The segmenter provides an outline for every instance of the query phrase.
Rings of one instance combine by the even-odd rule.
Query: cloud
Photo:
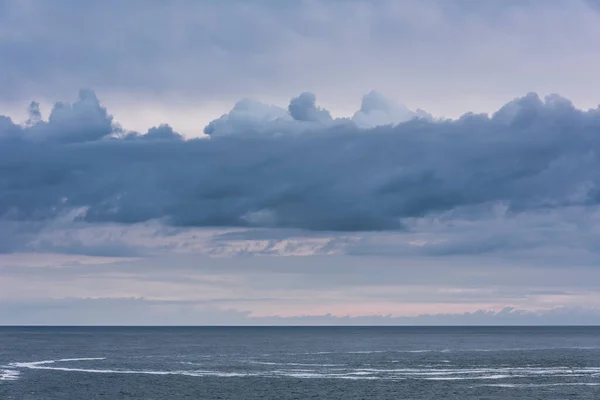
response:
[[[412,256],[422,256],[439,258],[461,256],[475,257],[485,255],[514,260],[526,258],[529,264],[544,264],[549,266],[555,264],[572,265],[580,263],[595,263],[594,259],[599,255],[595,244],[600,238],[598,228],[600,215],[598,206],[583,206],[556,208],[544,208],[534,211],[510,213],[506,205],[498,205],[488,208],[478,209],[471,207],[464,209],[459,208],[427,218],[420,218],[405,220],[405,231],[365,234],[345,247],[346,254],[363,255],[385,255],[393,257]]]
[[[94,92],[90,90],[80,90],[78,100],[72,104],[60,102],[55,104],[47,121],[43,121],[38,102],[32,102],[28,109],[29,118],[22,128],[14,124],[9,117],[4,116],[0,117],[0,139],[10,139],[38,143],[57,143],[61,144],[80,143],[99,140],[119,129],[112,124],[112,116],[108,114],[105,108],[101,106]]]
[[[595,45],[600,37],[598,12],[591,12],[597,4],[597,0],[543,0],[474,2],[433,0],[399,2],[392,0],[362,0],[347,2],[320,0],[282,4],[272,0],[258,2],[250,9],[245,2],[238,0],[224,2],[183,0],[175,3],[154,0],[123,2],[109,0],[96,4],[59,0],[49,4],[43,1],[3,0],[0,15],[0,82],[2,102],[26,101],[35,96],[47,102],[66,97],[80,87],[94,87],[104,96],[133,109],[148,107],[157,102],[167,109],[175,103],[201,105],[215,101],[227,101],[259,95],[274,99],[304,90],[318,91],[329,104],[343,105],[342,110],[354,105],[349,100],[375,87],[397,94],[405,103],[422,105],[436,114],[454,115],[479,106],[478,112],[496,106],[504,99],[531,90],[546,93],[558,91],[588,106],[599,88],[594,77],[600,62]]]
[[[0,325],[64,325],[73,326],[90,325],[137,326],[141,325],[152,326],[212,326],[216,325],[231,326],[270,326],[274,325],[313,326],[331,325],[336,326],[423,326],[431,325],[444,326],[542,325],[597,325],[600,321],[600,310],[591,308],[561,307],[535,312],[510,308],[506,308],[500,311],[478,310],[474,312],[439,314],[425,314],[409,317],[393,317],[388,315],[338,316],[329,314],[286,317],[276,316],[253,316],[250,311],[236,311],[201,302],[187,301],[159,301],[140,298],[66,298],[22,301],[0,301]]]
[[[305,93],[292,100],[289,107],[296,116],[273,107],[246,101],[209,125],[210,139],[185,140],[167,125],[151,129],[144,135],[128,132],[117,124],[91,91],[82,91],[74,105],[58,103],[47,121],[39,120],[35,105],[28,123],[18,126],[5,117],[0,125],[0,216],[7,222],[44,222],[77,210],[77,219],[89,222],[129,224],[157,220],[171,226],[196,226],[296,228],[317,231],[372,231],[405,229],[411,219],[434,216],[451,211],[485,218],[497,204],[506,207],[506,215],[543,211],[554,212],[571,207],[593,207],[599,203],[600,109],[580,110],[557,94],[543,99],[532,93],[510,102],[491,116],[467,114],[456,120],[435,120],[416,117],[404,123],[362,129],[351,119],[322,117],[328,112],[316,105],[314,96]],[[384,107],[370,95],[363,102],[362,115]]]
[[[153,325],[169,325],[173,326],[190,325],[236,325],[244,321],[248,313],[235,311],[221,310],[212,306],[194,302],[178,301],[155,301],[138,298],[66,298],[64,299],[51,299],[24,301],[0,301],[2,308],[0,312],[0,325],[116,325],[120,326]]]
[[[50,115],[47,123],[40,120],[41,114],[35,105],[29,109],[30,115],[29,123],[35,122],[26,132],[32,141],[67,143],[94,141],[109,135],[113,131],[112,116],[108,115],[105,108],[101,107],[95,93],[90,90],[80,90],[78,101],[72,104],[56,103]]]
[[[575,307],[560,307],[537,312],[517,309],[507,307],[500,311],[486,310],[478,310],[474,312],[438,314],[422,314],[417,316],[407,317],[377,316],[352,316],[340,317],[329,314],[323,315],[312,315],[293,317],[274,317],[250,318],[254,323],[269,325],[306,325],[310,326],[331,325],[341,325],[352,326],[356,325],[377,326],[512,326],[546,326],[565,325],[576,326],[597,325],[600,321],[600,310]]]
[[[600,206],[583,206],[533,211],[511,214],[506,207],[500,205],[489,209],[457,209],[429,217],[405,219],[403,230],[379,232],[326,232],[276,228],[231,228],[171,227],[158,220],[135,224],[91,223],[81,220],[81,212],[72,212],[52,221],[35,222],[3,221],[0,226],[5,238],[0,245],[0,252],[31,252],[77,254],[97,256],[154,256],[172,253],[191,253],[219,257],[228,257],[262,255],[283,256],[301,256],[343,254],[354,256],[382,256],[400,259],[415,257],[430,258],[432,263],[447,262],[449,257],[489,257],[481,263],[490,264],[490,258],[528,265],[544,265],[551,268],[569,265],[593,265],[600,262],[600,256],[596,244],[600,238]]]
[[[279,123],[284,124],[281,130],[289,129],[292,118],[286,110],[276,106],[264,104],[255,100],[249,99],[244,99],[237,102],[229,113],[223,115],[219,118],[212,121],[204,128],[204,133],[208,135],[224,135],[240,133],[240,132],[251,133],[259,132],[266,126],[275,123]]]
[[[323,0],[289,3],[267,0],[250,7],[243,1],[121,2],[83,3],[6,0],[0,3],[0,108],[0,130],[0,253],[59,252],[75,257],[145,259],[142,273],[128,264],[106,268],[116,276],[132,271],[136,277],[117,289],[102,286],[110,277],[78,281],[78,276],[98,273],[69,266],[56,271],[18,270],[0,262],[5,281],[1,292],[36,296],[32,282],[56,274],[65,279],[34,287],[58,297],[78,289],[100,296],[126,297],[146,283],[157,293],[181,293],[172,281],[186,281],[167,254],[187,255],[186,272],[194,271],[200,259],[209,276],[214,256],[288,255],[289,271],[279,271],[270,257],[244,257],[260,280],[255,286],[243,267],[218,264],[232,281],[255,290],[285,288],[298,296],[293,314],[328,291],[349,290],[349,297],[365,292],[377,300],[406,302],[414,298],[452,300],[451,295],[405,286],[452,283],[466,286],[458,297],[464,303],[494,299],[494,306],[543,304],[547,296],[526,291],[527,284],[550,293],[562,286],[565,292],[548,301],[560,306],[563,296],[592,301],[576,290],[593,292],[598,253],[600,109],[584,110],[596,104],[600,15],[595,0],[546,0],[470,2],[433,0],[397,2],[392,0],[340,2]],[[82,89],[74,102],[50,104],[82,87],[94,87],[98,92]],[[576,105],[559,95],[542,96],[532,93],[500,105],[527,90],[567,95]],[[404,298],[385,290],[389,282],[403,282]],[[203,283],[207,293],[225,282]],[[189,140],[178,132],[202,134],[202,138]],[[11,274],[29,275],[30,280],[14,281]],[[331,312],[325,308],[312,310],[311,316]],[[456,115],[473,110],[453,120],[434,116]],[[421,270],[409,274],[404,264]],[[370,89],[385,88],[387,97]],[[426,107],[426,112],[399,103]],[[488,291],[472,292],[480,284]],[[24,112],[15,119],[15,106]]]
[[[250,303],[255,315],[293,315],[331,313],[338,315],[359,315],[373,312],[400,315],[473,311],[480,308],[497,310],[509,306],[532,310],[564,306],[584,306],[597,303],[599,282],[598,256],[587,263],[553,259],[553,253],[538,259],[507,257],[474,256],[439,259],[415,256],[396,257],[327,255],[296,257],[210,257],[200,252],[170,253],[132,258],[104,258],[85,256],[47,254],[40,256],[11,254],[0,256],[0,300],[75,297],[142,297],[153,300],[218,301],[220,305],[247,311]]]
[[[172,127],[167,124],[162,124],[157,127],[153,127],[148,130],[146,134],[142,135],[135,132],[130,133],[125,136],[126,140],[145,140],[154,141],[156,140],[160,141],[183,140],[183,136],[177,132],[174,131]]]
[[[323,123],[326,123],[332,120],[330,113],[326,110],[316,106],[316,97],[313,93],[306,92],[299,94],[299,96],[292,99],[289,105],[288,110],[293,119],[299,121],[311,121]]]
[[[68,232],[49,231],[47,236],[55,240],[57,249],[70,249],[70,254],[0,254],[0,309],[25,323],[51,323],[56,308],[56,323],[83,323],[80,317],[91,323],[120,323],[133,313],[160,324],[171,317],[183,324],[211,324],[224,311],[231,310],[237,313],[250,313],[252,319],[237,322],[247,324],[311,324],[315,323],[360,324],[476,323],[538,323],[537,314],[559,307],[571,309],[597,304],[599,283],[598,256],[585,260],[581,253],[566,254],[537,252],[528,257],[518,253],[453,255],[442,258],[407,252],[394,255],[334,255],[322,250],[321,255],[274,257],[269,255],[310,253],[325,245],[315,240],[300,241],[300,250],[296,245],[292,232],[273,231],[233,232],[206,235],[205,241],[181,233],[172,237],[157,235],[140,228],[116,228],[97,238],[93,228],[81,228]],[[90,236],[102,245],[122,236],[137,253],[126,253],[88,243]],[[505,307],[530,311],[523,315],[493,316]],[[460,313],[488,310],[490,315],[460,318]],[[554,316],[559,323],[568,323],[577,315],[566,313]],[[211,257],[214,253],[233,255],[255,254],[254,257]],[[71,233],[84,245],[67,242]],[[197,248],[185,249],[186,241],[195,242]],[[425,314],[436,315],[430,318],[407,318]],[[268,243],[279,234],[280,245]],[[124,313],[117,315],[107,312],[111,307]],[[89,249],[87,256],[78,255],[81,248]],[[134,302],[120,302],[124,298],[141,299]],[[390,318],[371,317],[375,314],[394,316]],[[43,249],[45,236],[38,244]],[[588,321],[596,320],[590,313]],[[141,321],[135,317],[128,322]]]
[[[408,121],[415,118],[433,118],[429,114],[421,110],[415,112],[411,111],[404,106],[396,104],[392,101],[388,99],[380,93],[375,91],[372,91],[363,96],[360,109],[353,115],[352,120],[360,127],[365,128],[369,128],[382,125],[395,124]]]

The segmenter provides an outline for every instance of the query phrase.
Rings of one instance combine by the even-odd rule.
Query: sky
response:
[[[600,324],[600,83],[600,53],[600,2],[596,0],[426,0],[186,1],[82,1],[0,0],[0,325],[343,325]]]

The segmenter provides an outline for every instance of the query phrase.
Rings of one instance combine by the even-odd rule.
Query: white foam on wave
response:
[[[154,375],[177,375],[193,377],[248,377],[252,376],[273,377],[286,377],[306,379],[316,378],[327,379],[350,379],[354,380],[365,379],[382,379],[377,377],[365,376],[371,374],[362,372],[352,373],[321,373],[310,370],[265,371],[261,372],[230,372],[207,370],[174,370],[170,371],[154,370],[96,369],[58,366],[54,364],[64,362],[91,361],[105,360],[105,358],[74,358],[72,359],[47,360],[28,362],[19,362],[11,364],[11,368],[22,368],[40,370],[102,374],[131,374]],[[1,370],[5,380],[12,379],[18,376],[19,370]]]
[[[271,371],[266,373],[248,372],[228,372],[205,370],[177,370],[171,371],[149,370],[123,370],[101,369],[68,368],[64,367],[41,367],[37,369],[42,369],[55,371],[74,372],[104,374],[128,374],[151,375],[176,375],[192,377],[220,377],[224,378],[239,377],[285,377],[307,379],[313,379],[317,378],[326,379],[350,379],[355,380],[366,379],[382,379],[378,377],[366,376],[355,376],[351,374],[342,374],[318,373],[311,371]]]
[[[215,371],[191,370],[192,371],[180,370],[169,371],[153,370],[127,370],[105,369],[71,368],[66,367],[50,366],[47,365],[59,360],[49,360],[45,361],[24,363],[15,363],[14,366],[17,367],[32,369],[68,372],[94,373],[99,374],[131,374],[154,375],[179,375],[195,377],[211,376],[222,377],[238,377],[253,376],[256,374],[248,373],[227,372]],[[81,359],[76,360],[81,361]]]
[[[248,363],[262,365],[271,365],[276,366],[274,365],[283,366],[294,366],[319,367],[341,367],[345,366],[342,364],[326,364],[308,363],[286,362],[277,362],[257,361],[248,361]]]
[[[503,348],[486,348],[462,349],[446,350],[441,352],[518,352],[535,351],[562,350],[600,350],[600,347],[596,346],[559,346],[557,347],[525,347]]]
[[[52,369],[51,367],[47,367],[44,365],[64,362],[87,361],[92,361],[105,360],[105,358],[67,358],[69,359],[46,360],[30,362],[21,362],[13,363],[10,365],[18,368],[37,369]]]
[[[72,365],[61,363],[73,363],[105,360],[105,358],[67,358],[63,359],[13,363],[0,370],[0,380],[14,380],[19,378],[19,369],[48,370],[55,371],[104,374],[180,375],[194,377],[256,377],[279,378],[286,377],[304,379],[363,379],[367,380],[384,379],[388,380],[411,379],[419,379],[435,381],[470,380],[495,380],[521,378],[556,377],[594,377],[600,375],[600,367],[568,367],[564,366],[548,367],[536,367],[530,366],[522,367],[434,368],[329,368],[338,364],[314,364],[256,361],[249,361],[254,363],[281,367],[275,370],[268,368],[264,370],[244,371],[223,371],[207,369],[172,370],[142,370],[120,369],[84,368],[79,364]],[[188,361],[181,364],[197,365]]]
[[[482,380],[507,379],[521,377],[525,377],[522,375],[506,375],[498,374],[496,375],[470,376],[444,376],[430,377],[426,377],[420,378],[426,380],[443,381],[450,380]]]
[[[600,350],[600,346],[560,346],[556,347],[525,347],[503,348],[460,348],[450,349],[446,348],[430,349],[398,349],[376,350],[346,351],[322,351],[299,353],[285,353],[285,355],[317,355],[340,354],[365,354],[388,353],[416,353],[445,353],[484,352],[522,352],[537,351],[560,350]],[[262,354],[265,356],[271,356],[271,354]]]
[[[600,386],[600,383],[596,382],[564,382],[562,383],[552,383],[530,384],[511,384],[507,383],[491,384],[487,384],[477,385],[477,387],[487,387],[510,388],[536,388],[545,387],[568,386]]]
[[[369,354],[384,353],[388,351],[380,350],[369,350],[365,351],[350,351],[345,354]]]
[[[599,373],[600,367],[583,367],[579,368],[563,367],[544,368],[538,367],[499,367],[497,368],[397,368],[393,369],[381,368],[360,368],[356,370],[364,371],[386,373],[400,373],[408,375],[450,375],[473,374],[504,373],[515,373],[531,375],[549,375],[560,374],[570,376],[574,374],[595,374]]]
[[[18,379],[20,374],[18,370],[10,369],[0,369],[0,381],[11,381],[16,380]]]
[[[323,373],[311,372],[295,372],[285,371],[277,376],[286,377],[306,379],[336,379],[359,380],[380,380],[384,378],[373,376],[365,376],[359,375],[357,376],[350,373],[346,374]]]
[[[600,350],[600,347],[596,346],[560,346],[558,347],[525,347],[503,348],[463,348],[451,349],[445,348],[439,349],[399,349],[377,350],[351,351],[345,351],[335,352],[327,351],[302,353],[308,355],[331,354],[361,354],[384,353],[438,353],[487,352],[510,352],[517,351],[521,352],[526,351],[537,351],[560,350]]]

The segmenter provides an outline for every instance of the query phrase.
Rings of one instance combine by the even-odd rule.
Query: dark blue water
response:
[[[600,399],[600,327],[464,328],[351,327],[231,328],[29,328],[0,327],[0,399],[70,399],[404,399]]]

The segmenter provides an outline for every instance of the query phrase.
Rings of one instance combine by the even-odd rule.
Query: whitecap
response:
[[[289,371],[281,374],[278,376],[287,377],[305,379],[335,379],[358,380],[379,380],[384,378],[372,376],[364,376],[360,375],[358,376],[350,374],[334,374],[311,372],[301,372],[303,373]]]
[[[497,375],[471,376],[469,377],[461,376],[463,377],[455,376],[448,376],[428,377],[420,378],[426,380],[435,380],[439,381],[446,380],[482,380],[491,379],[489,380],[496,379],[505,379],[519,377],[524,377],[520,375],[505,375],[499,374]]]
[[[18,379],[20,374],[18,370],[10,369],[0,369],[0,381],[11,381],[16,380]]]
[[[345,366],[342,364],[326,364],[308,363],[286,362],[279,362],[257,361],[248,361],[248,363],[261,365],[286,366],[295,366],[318,367],[340,367]]]
[[[46,360],[30,362],[21,362],[13,363],[10,365],[18,368],[39,369],[47,369],[50,367],[44,367],[44,365],[65,362],[86,361],[90,361],[105,360],[105,358],[66,358],[68,359]]]
[[[510,384],[506,383],[492,384],[487,384],[477,385],[477,387],[487,387],[510,388],[538,388],[545,387],[568,386],[600,386],[600,382],[565,382],[561,383],[550,383],[532,384],[534,383],[528,384]]]

